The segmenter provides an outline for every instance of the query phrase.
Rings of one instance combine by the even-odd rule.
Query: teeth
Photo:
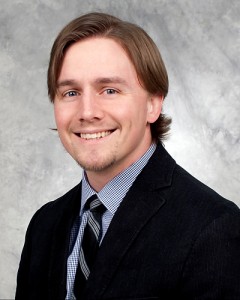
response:
[[[93,133],[89,134],[91,133],[80,133],[80,137],[84,139],[97,139],[102,138],[109,135],[112,132],[110,131],[102,131],[104,132]]]

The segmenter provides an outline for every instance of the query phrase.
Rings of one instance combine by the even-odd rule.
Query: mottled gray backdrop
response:
[[[67,22],[81,14],[91,11],[101,11],[110,13],[143,26],[160,48],[169,73],[170,83],[170,91],[165,103],[165,112],[173,117],[172,135],[165,146],[178,162],[192,174],[222,195],[240,205],[239,192],[239,179],[240,154],[239,150],[240,106],[239,100],[240,88],[240,0],[174,0],[104,0],[100,1],[72,0],[0,0],[0,122],[0,160],[1,196],[0,225],[1,229],[0,284],[0,299],[9,299],[14,297],[15,287],[15,280],[26,228],[32,215],[41,205],[59,196],[79,182],[81,178],[81,170],[63,149],[55,132],[48,129],[54,126],[52,107],[48,100],[46,88],[46,75],[50,48],[58,32]]]

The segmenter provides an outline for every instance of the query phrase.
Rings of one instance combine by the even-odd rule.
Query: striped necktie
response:
[[[75,279],[74,290],[74,295],[78,300],[81,294],[84,289],[85,285],[90,273],[91,267],[93,266],[96,255],[99,248],[99,243],[101,239],[102,235],[102,216],[105,210],[104,206],[97,197],[98,196],[94,195],[90,197],[85,205],[85,210],[89,210],[89,212],[86,226],[85,227],[81,245],[80,249],[79,260]]]

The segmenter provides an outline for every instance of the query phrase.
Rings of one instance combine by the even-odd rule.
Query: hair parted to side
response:
[[[56,38],[51,51],[48,73],[48,96],[53,103],[57,92],[57,83],[61,70],[65,52],[74,43],[92,37],[100,37],[112,39],[119,43],[126,52],[135,67],[140,83],[151,95],[161,95],[165,98],[168,92],[168,77],[166,69],[160,53],[157,47],[149,35],[143,29],[136,25],[119,19],[111,15],[97,12],[86,14],[75,19],[65,26]],[[162,112],[158,119],[151,126],[151,131],[153,139],[161,141],[165,139],[170,129],[171,118],[166,117]]]

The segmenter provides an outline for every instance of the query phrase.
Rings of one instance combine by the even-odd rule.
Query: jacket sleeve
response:
[[[205,228],[201,232],[193,245],[184,268],[184,272],[182,286],[183,299],[200,300],[214,300],[218,299],[225,300],[240,300],[240,215],[239,210],[236,210],[231,213],[228,212],[214,220]]]
[[[34,217],[33,217],[28,227],[25,237],[25,241],[22,252],[18,271],[17,278],[17,285],[15,298],[16,300],[25,299],[29,299],[28,294],[28,280],[30,264],[31,250],[31,230]]]
[[[30,283],[29,285],[30,280],[29,279],[31,275],[32,255],[32,240],[35,233],[35,224],[37,221],[39,216],[43,210],[44,208],[48,206],[48,202],[34,214],[28,226],[25,237],[25,240],[22,252],[17,275],[17,284],[15,298],[16,300],[25,299],[30,299]]]

